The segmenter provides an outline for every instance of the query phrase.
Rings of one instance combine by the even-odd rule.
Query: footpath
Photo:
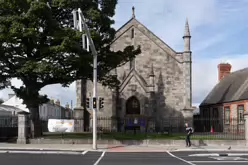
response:
[[[86,144],[16,144],[4,143],[0,143],[0,153],[2,153],[8,151],[54,151],[75,152],[93,151],[108,152],[156,152],[177,151],[247,151],[248,153],[248,146],[222,146],[218,145],[206,146],[194,146],[190,147],[171,145],[106,145],[100,144],[99,143],[97,151],[92,149],[92,145]]]

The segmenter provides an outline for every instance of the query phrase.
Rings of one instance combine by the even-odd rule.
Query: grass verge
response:
[[[99,133],[98,135],[98,139],[102,139],[111,140],[109,139],[118,140],[143,140],[147,139],[160,140],[184,140],[186,135],[187,134],[153,134],[147,133],[149,134],[141,133],[136,133],[138,134],[130,133]],[[63,133],[65,134],[57,133],[44,133],[42,138],[49,139],[92,139],[92,133]],[[193,140],[229,140],[225,137],[217,136],[213,135],[195,135],[191,136],[192,141]]]

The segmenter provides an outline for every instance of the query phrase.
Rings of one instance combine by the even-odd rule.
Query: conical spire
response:
[[[186,18],[185,28],[184,33],[184,37],[190,37],[190,31],[189,27],[188,18]]]
[[[126,77],[126,71],[125,70],[122,77],[123,81]]]
[[[150,68],[149,75],[149,90],[150,92],[154,92],[155,90],[155,76],[154,72],[153,63],[152,63]]]
[[[154,76],[154,71],[153,64],[151,64],[150,73],[149,71],[149,76]]]

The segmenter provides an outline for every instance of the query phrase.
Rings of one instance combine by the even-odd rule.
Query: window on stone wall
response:
[[[243,124],[244,122],[244,105],[238,105],[238,109],[237,107],[238,111],[237,110],[238,113],[237,115],[238,119],[238,124]]]
[[[134,29],[132,29],[131,32],[131,37],[133,40],[134,36]]]
[[[230,107],[225,107],[224,110],[224,123],[226,124],[230,124]]]

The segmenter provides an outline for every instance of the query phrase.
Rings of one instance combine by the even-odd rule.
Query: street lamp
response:
[[[78,11],[74,10],[73,9],[73,14],[74,28],[79,29],[80,32],[82,32],[84,28],[85,32],[85,33],[88,39],[87,39],[91,49],[93,56],[93,97],[92,95],[93,100],[97,98],[97,52],[89,31],[87,24],[86,24],[84,16],[80,8],[78,8]],[[93,149],[97,149],[97,111],[97,107],[99,106],[91,106],[93,111]],[[83,34],[82,39],[83,44],[82,45],[84,49],[89,47],[84,45],[85,40],[85,36]],[[80,20],[77,20],[77,13],[78,15],[78,19]]]

